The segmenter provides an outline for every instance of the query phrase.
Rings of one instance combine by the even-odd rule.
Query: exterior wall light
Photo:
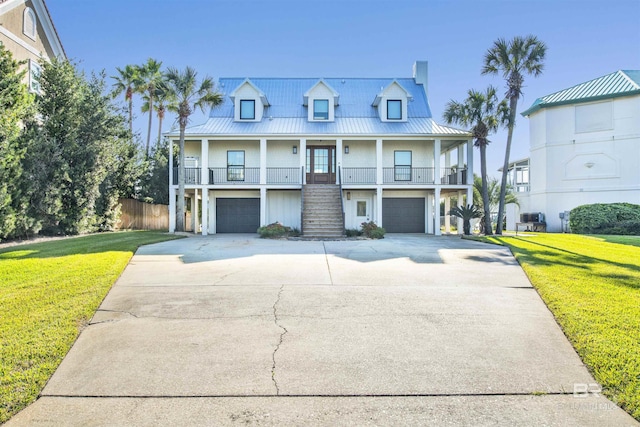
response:
[[[347,144],[344,148],[344,152],[345,154],[349,154],[349,147]]]
[[[351,193],[349,192],[347,192],[347,200],[351,200]]]
[[[292,148],[292,150],[293,154],[297,154],[297,146],[294,145]]]

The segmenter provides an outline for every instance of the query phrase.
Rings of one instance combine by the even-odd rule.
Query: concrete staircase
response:
[[[328,184],[323,185],[313,184],[303,185],[304,200],[303,213],[303,236],[311,238],[338,238],[344,236],[344,226],[342,213],[341,196],[339,186]]]

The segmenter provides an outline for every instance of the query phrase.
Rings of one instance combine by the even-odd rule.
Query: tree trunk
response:
[[[130,96],[129,101],[128,111],[129,115],[129,124],[130,134],[133,141],[132,119],[132,99]]]
[[[153,94],[151,90],[149,92],[149,116],[148,129],[146,145],[146,158],[149,158],[150,138],[152,126],[153,108]]]
[[[482,186],[481,190],[483,203],[484,219],[484,235],[492,235],[491,212],[489,199],[488,192],[487,171],[486,152],[486,145],[482,144],[480,147],[481,172]]]
[[[185,130],[185,126],[181,124],[180,127],[179,153],[178,168],[178,198],[177,203],[176,226],[176,230],[181,232],[185,231],[185,171],[184,160]]]
[[[160,115],[159,117],[158,134],[158,138],[157,143],[158,147],[160,145],[162,136],[162,123],[163,119]]]
[[[518,97],[513,95],[510,99],[510,110],[507,142],[505,152],[505,157],[503,166],[501,184],[498,214],[496,230],[496,234],[502,235],[504,210],[507,182],[511,143],[512,143],[513,131],[515,124],[515,120]]]

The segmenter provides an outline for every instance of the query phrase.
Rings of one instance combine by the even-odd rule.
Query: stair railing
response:
[[[344,235],[345,225],[345,213],[343,196],[343,192],[341,174],[341,166],[338,166],[338,178],[340,193],[341,210],[342,216],[342,223],[343,233]]]
[[[300,233],[302,236],[304,229],[303,230],[304,225],[304,177],[305,175],[304,166],[301,166],[301,216],[300,229]]]

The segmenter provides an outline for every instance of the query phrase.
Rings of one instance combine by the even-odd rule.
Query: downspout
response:
[[[344,207],[343,190],[341,176],[341,167],[339,164],[338,169],[338,178],[340,193],[341,208],[342,216],[343,235],[345,234],[344,229],[345,231],[345,212]]]

